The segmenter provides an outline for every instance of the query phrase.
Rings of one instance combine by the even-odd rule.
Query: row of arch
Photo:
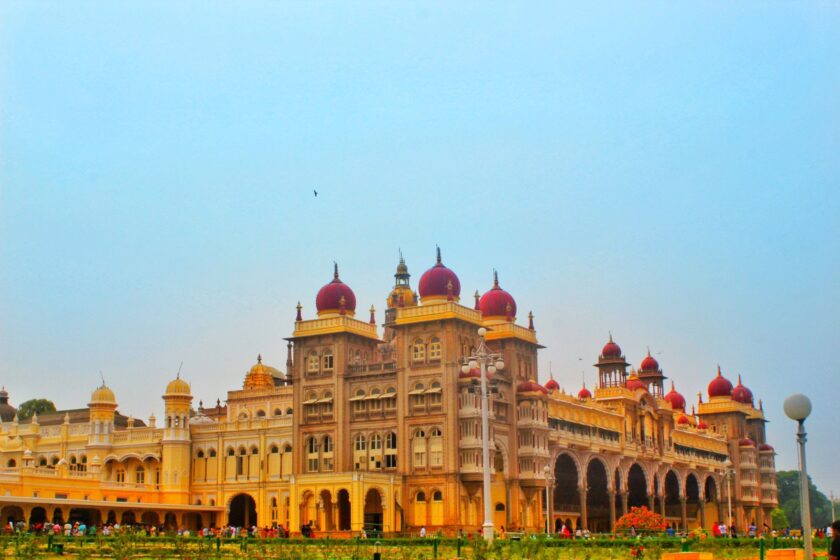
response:
[[[288,407],[284,410],[278,407],[272,411],[272,417],[276,418],[286,416],[291,416],[293,413],[293,407]],[[252,416],[251,412],[248,409],[244,408],[239,411],[238,418],[240,420],[249,420]],[[262,419],[267,418],[268,414],[267,411],[259,407],[253,414],[253,418]]]
[[[575,514],[579,525],[594,531],[603,531],[611,529],[617,516],[627,512],[631,508],[644,506],[661,514],[674,525],[687,527],[690,519],[700,525],[705,526],[707,503],[719,507],[719,482],[712,473],[698,474],[690,471],[681,478],[677,471],[671,468],[650,475],[641,463],[634,462],[624,469],[619,468],[611,469],[601,457],[593,456],[583,464],[571,453],[564,452],[559,454],[554,462],[551,501],[551,508],[556,523],[569,513]]]

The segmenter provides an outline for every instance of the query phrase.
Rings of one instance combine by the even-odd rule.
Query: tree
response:
[[[777,478],[779,505],[784,511],[791,527],[801,527],[800,495],[799,486],[799,471],[782,471],[777,473]],[[817,488],[809,476],[809,492],[812,527],[827,527],[831,522],[831,504],[828,498],[821,492]]]
[[[778,530],[784,529],[790,526],[787,515],[784,509],[778,507],[771,511],[771,520],[772,528]]]
[[[36,413],[40,415],[47,412],[55,412],[56,410],[55,404],[51,401],[46,399],[30,399],[20,404],[17,410],[17,412],[19,419],[24,420],[31,417]]]

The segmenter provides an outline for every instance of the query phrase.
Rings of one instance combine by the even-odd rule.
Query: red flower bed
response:
[[[651,511],[646,507],[632,507],[631,510],[616,521],[615,532],[620,533],[631,533],[633,529],[638,534],[646,534],[663,532],[666,528],[666,524],[663,516]]]

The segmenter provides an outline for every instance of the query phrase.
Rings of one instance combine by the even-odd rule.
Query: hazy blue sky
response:
[[[691,403],[711,379],[718,363],[733,381],[739,372],[764,404],[780,468],[794,468],[794,426],[781,412],[783,396],[801,389],[815,401],[810,433],[812,470],[819,485],[840,491],[836,467],[840,343],[840,8],[836,2],[319,3],[19,2],[0,2],[0,378],[16,403],[35,396],[50,397],[61,407],[82,407],[103,371],[124,412],[143,417],[162,410],[161,392],[180,364],[197,397],[208,403],[237,387],[258,353],[281,369],[298,299],[312,318],[316,291],[330,279],[333,259],[364,310],[373,302],[381,312],[401,247],[416,283],[440,244],[445,262],[459,274],[465,295],[490,288],[493,267],[519,304],[521,321],[532,308],[541,342],[541,381],[547,380],[549,360],[561,385],[577,391],[583,370],[590,387],[596,378],[592,365],[610,329],[635,366],[649,346]]]

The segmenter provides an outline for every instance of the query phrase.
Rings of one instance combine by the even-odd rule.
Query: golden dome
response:
[[[165,393],[167,395],[191,395],[191,390],[189,384],[183,380],[178,376],[177,378],[173,380],[167,385]]]
[[[413,306],[417,305],[417,300],[415,292],[407,286],[402,285],[400,286],[396,286],[389,294],[386,304],[387,308],[391,308]]]
[[[90,404],[108,404],[117,405],[114,392],[103,383],[101,386],[94,390],[91,396]]]
[[[246,376],[243,386],[244,389],[262,389],[274,387],[274,378],[272,372],[278,371],[273,368],[266,366],[262,363],[261,355],[258,355],[257,362],[249,371]]]

